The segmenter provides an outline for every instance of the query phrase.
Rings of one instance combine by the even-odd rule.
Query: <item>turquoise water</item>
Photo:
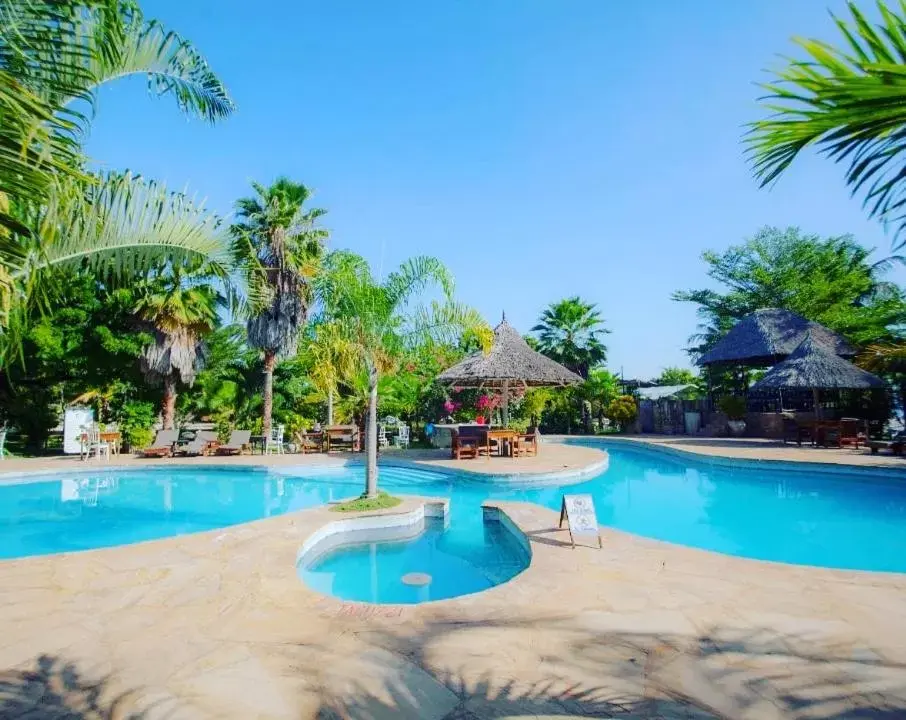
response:
[[[827,468],[794,469],[717,465],[643,449],[611,446],[609,469],[593,479],[569,486],[512,487],[487,481],[391,467],[381,469],[381,486],[391,492],[451,497],[450,540],[479,552],[484,533],[480,504],[486,498],[530,501],[558,510],[563,492],[588,492],[593,495],[600,524],[648,537],[749,558],[840,568],[906,572],[906,481],[871,471],[836,473]],[[198,468],[109,470],[0,487],[0,557],[10,558],[117,545],[221,527],[309,507],[362,492],[362,468],[339,469],[314,475],[312,470],[299,470],[299,477],[282,477],[262,470]]]
[[[480,591],[508,581],[527,567],[530,560],[529,554],[513,533],[499,522],[492,520],[482,523],[480,534],[470,522],[468,532],[463,534],[462,527],[445,527],[441,519],[428,518],[423,532],[413,538],[398,541],[364,542],[346,545],[327,552],[306,566],[299,568],[299,576],[309,586],[323,593],[349,600],[376,603],[409,604],[444,599]],[[411,574],[424,574],[426,582],[417,585],[407,584],[405,577]]]

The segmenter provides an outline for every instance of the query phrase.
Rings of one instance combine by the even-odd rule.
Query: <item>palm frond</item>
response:
[[[390,274],[384,283],[384,287],[393,305],[404,304],[408,299],[421,292],[431,284],[438,284],[447,299],[452,298],[454,290],[454,283],[452,275],[442,262],[436,258],[428,256],[417,256],[402,263],[398,269]]]
[[[157,96],[172,95],[183,112],[201,117],[211,122],[227,118],[236,108],[224,85],[198,51],[177,33],[167,30],[157,21],[146,22],[138,15],[129,18],[121,43],[114,46],[115,50],[112,54],[97,53],[92,55],[89,68],[94,86],[129,75],[147,75],[149,92]]]
[[[775,181],[804,149],[813,145],[832,160],[847,164],[845,178],[854,195],[861,195],[870,216],[878,218],[900,233],[906,226],[906,174],[903,154],[906,150],[906,4],[901,0],[897,13],[880,1],[881,23],[874,27],[852,2],[848,3],[851,21],[834,17],[847,49],[843,50],[817,40],[794,39],[807,57],[803,60],[789,60],[787,66],[775,73],[777,79],[762,86],[768,93],[762,100],[764,108],[772,112],[771,116],[751,124],[746,140],[754,171],[762,186]]]
[[[204,262],[214,275],[226,278],[231,269],[228,239],[219,218],[184,195],[168,191],[164,185],[126,173],[100,176],[96,185],[65,180],[56,185],[52,202],[42,208],[37,219],[40,241],[21,244],[18,256],[9,251],[11,243],[0,247],[0,265],[5,265],[20,298],[33,298],[40,301],[50,290],[46,281],[55,268],[88,266],[106,280],[115,280],[139,276],[149,267],[159,263]]]

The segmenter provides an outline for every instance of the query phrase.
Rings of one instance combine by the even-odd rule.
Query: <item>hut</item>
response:
[[[437,379],[442,383],[463,387],[498,390],[501,394],[503,421],[507,425],[509,396],[511,389],[546,386],[564,386],[581,383],[581,377],[548,357],[532,349],[515,329],[507,323],[505,317],[494,330],[494,336],[491,348],[487,353],[479,352],[466,358],[439,375]]]
[[[776,365],[760,380],[752,386],[751,391],[794,389],[807,389],[812,390],[816,417],[820,414],[820,390],[862,390],[888,387],[886,383],[880,378],[860,368],[836,354],[825,344],[815,339],[811,332],[807,332],[802,341],[787,358]]]
[[[757,310],[741,319],[731,330],[697,361],[700,366],[729,365],[752,367],[764,367],[774,365],[788,356],[802,343],[806,335],[810,334],[814,342],[829,350],[833,354],[843,357],[854,357],[857,350],[837,333],[792,311],[776,308],[766,308]]]

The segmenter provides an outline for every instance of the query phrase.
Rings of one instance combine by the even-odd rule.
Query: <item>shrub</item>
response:
[[[634,398],[629,395],[622,395],[611,401],[607,408],[606,416],[616,423],[623,429],[635,420],[638,414],[638,408]]]
[[[149,446],[153,440],[154,435],[152,428],[157,416],[156,406],[152,402],[132,401],[127,401],[121,408],[117,418],[121,434],[126,445],[131,450],[138,450]]]
[[[718,402],[718,408],[731,420],[740,420],[745,418],[746,412],[746,401],[744,397],[732,395],[727,395],[720,398]]]

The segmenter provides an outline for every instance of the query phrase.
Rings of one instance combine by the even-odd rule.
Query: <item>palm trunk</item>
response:
[[[368,366],[369,380],[369,389],[368,412],[366,423],[366,450],[367,454],[366,477],[366,497],[377,497],[378,472],[377,459],[377,405],[378,373],[377,368],[370,362]]]
[[[334,392],[332,388],[328,391],[327,423],[328,427],[331,427],[334,423]]]
[[[263,401],[262,432],[265,437],[269,436],[272,423],[273,397],[273,374],[276,363],[276,353],[270,350],[266,350],[264,356],[264,378]]]
[[[176,387],[176,382],[174,377],[171,373],[164,378],[162,407],[163,429],[168,430],[174,429],[175,419],[175,407],[177,394]]]

